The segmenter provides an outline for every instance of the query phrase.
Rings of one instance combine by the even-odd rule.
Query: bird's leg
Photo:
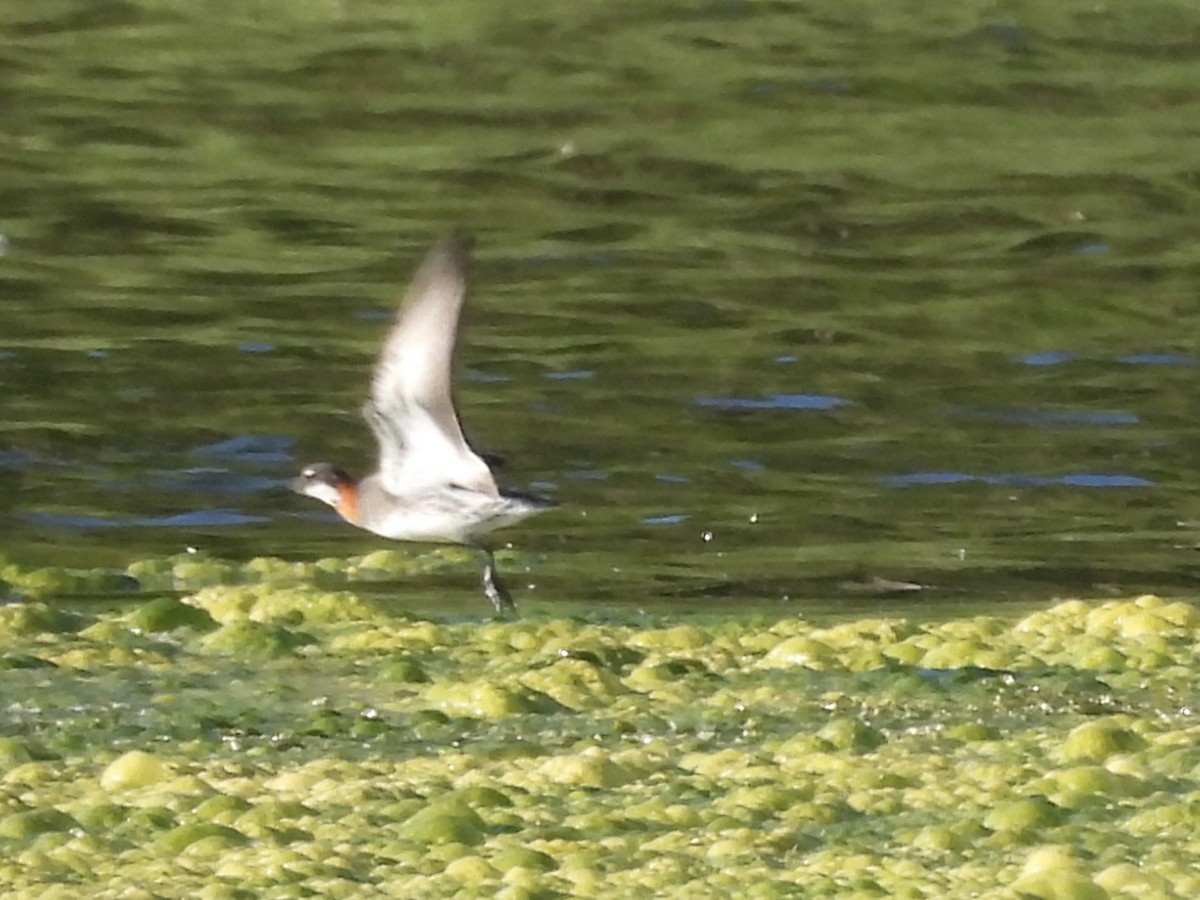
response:
[[[494,554],[490,548],[481,546],[479,549],[483,552],[485,559],[485,565],[482,578],[482,585],[485,593],[494,606],[497,614],[502,615],[511,612],[515,613],[516,606],[509,592],[500,579],[495,565]]]

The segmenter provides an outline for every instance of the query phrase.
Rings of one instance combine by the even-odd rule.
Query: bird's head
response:
[[[355,480],[344,471],[327,463],[316,463],[305,466],[297,477],[291,481],[292,490],[300,494],[315,498],[330,505],[344,518],[352,522],[357,518],[357,486]]]

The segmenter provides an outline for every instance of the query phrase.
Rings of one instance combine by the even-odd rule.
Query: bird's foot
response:
[[[484,569],[482,580],[484,592],[492,603],[498,615],[503,616],[516,613],[516,606],[509,592],[500,579],[493,560],[489,553],[487,563]]]

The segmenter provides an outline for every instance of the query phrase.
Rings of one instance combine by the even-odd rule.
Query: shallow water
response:
[[[554,495],[563,509],[508,532],[522,594],[532,603],[669,605],[684,610],[792,604],[806,612],[884,607],[927,615],[1038,602],[1050,596],[1195,591],[1196,194],[1194,13],[1171,4],[1022,6],[1002,15],[994,5],[793,3],[541,4],[343,2],[58,2],[0,10],[5,134],[0,139],[0,394],[0,482],[5,556],[16,562],[112,568],[193,546],[232,560],[272,554],[298,560],[369,552],[379,541],[337,523],[281,486],[301,463],[327,457],[361,472],[372,452],[357,410],[389,310],[425,245],[459,224],[478,235],[476,285],[463,352],[462,411],[476,442],[507,457],[506,479]],[[477,602],[466,570],[397,587],[432,604]]]

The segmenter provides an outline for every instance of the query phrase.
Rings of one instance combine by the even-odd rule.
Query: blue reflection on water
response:
[[[1032,366],[1045,366],[1056,365],[1072,361],[1078,358],[1074,353],[1062,351],[1047,351],[1043,352],[1033,353],[1024,355],[1018,358],[1020,362]]]
[[[1137,424],[1140,420],[1135,414],[1110,411],[1084,411],[1024,409],[996,410],[965,408],[955,408],[948,411],[948,415],[990,419],[1018,424],[1041,425],[1093,425],[1104,426]]]
[[[1111,487],[1146,487],[1153,486],[1154,482],[1150,480],[1135,476],[1115,474],[1102,474],[1080,473],[1061,476],[1057,479],[1057,483],[1073,486],[1094,487],[1106,488]]]
[[[467,370],[462,375],[462,379],[466,381],[485,383],[490,383],[507,382],[511,380],[508,376],[487,373],[477,370]]]
[[[11,449],[7,450],[0,450],[0,467],[7,468],[23,468],[31,465],[38,461],[38,457],[27,451],[16,449]]]
[[[585,380],[594,376],[594,370],[580,369],[582,370],[572,370],[548,372],[544,377],[551,380]]]
[[[1143,353],[1122,356],[1119,361],[1126,364],[1143,365],[1195,365],[1200,363],[1200,358],[1186,354],[1166,353]]]
[[[360,309],[355,311],[353,315],[357,319],[367,321],[381,321],[393,319],[396,313],[394,309],[384,309],[376,308],[374,309]]]
[[[588,470],[576,470],[567,472],[566,477],[572,480],[587,481],[600,481],[609,479],[608,473],[601,470],[592,469]]]
[[[1001,473],[989,475],[974,475],[960,472],[934,471],[884,476],[878,480],[883,485],[897,488],[915,486],[952,484],[972,482],[994,485],[1025,487],[1066,486],[1103,488],[1146,487],[1155,486],[1153,481],[1136,476],[1119,474],[1085,473],[1071,473],[1059,476],[1036,476],[1011,473]]]
[[[1117,362],[1133,365],[1181,365],[1190,366],[1200,364],[1200,357],[1188,354],[1168,352],[1145,352],[1125,355],[1117,358]],[[1027,354],[1018,357],[1018,361],[1028,366],[1051,366],[1076,361],[1106,362],[1102,359],[1089,359],[1070,352],[1062,351],[1046,351]]]
[[[196,492],[215,494],[243,494],[263,492],[279,489],[285,484],[287,480],[261,475],[243,475],[231,472],[224,469],[205,467],[158,473],[150,477],[150,482],[157,490]]]
[[[36,526],[54,528],[87,529],[122,527],[206,527],[240,525],[270,521],[264,517],[251,515],[228,509],[212,509],[195,511],[168,516],[134,518],[121,520],[90,516],[37,513],[22,514],[21,518]]]
[[[748,471],[760,471],[766,468],[764,464],[755,460],[747,459],[735,459],[729,461],[730,465],[737,468]]]
[[[836,396],[815,394],[771,394],[761,399],[726,397],[698,397],[693,400],[695,404],[702,407],[724,409],[744,409],[749,410],[770,409],[819,410],[830,410],[849,405],[850,401]]]
[[[293,460],[293,439],[282,435],[251,435],[236,436],[223,441],[205,445],[196,448],[191,452],[196,455],[222,457],[254,462],[289,462]]]

